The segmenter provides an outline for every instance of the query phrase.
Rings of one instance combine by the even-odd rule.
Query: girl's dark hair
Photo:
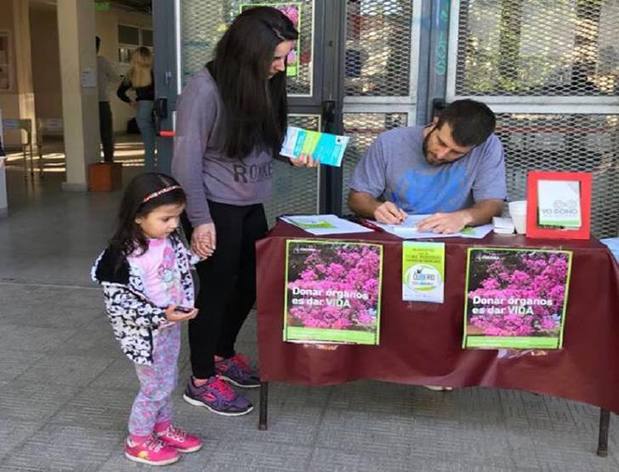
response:
[[[126,257],[139,249],[142,254],[148,249],[148,242],[140,227],[134,220],[139,217],[144,217],[159,206],[170,204],[186,204],[186,197],[184,191],[180,187],[164,193],[144,202],[145,198],[154,193],[169,187],[179,185],[175,179],[167,175],[158,173],[144,173],[133,178],[125,189],[118,215],[118,224],[116,232],[110,241],[111,248],[118,251]]]
[[[224,151],[229,157],[242,159],[256,148],[268,150],[277,155],[281,148],[287,124],[286,72],[281,72],[268,79],[268,73],[273,60],[275,49],[282,41],[298,39],[298,33],[290,19],[277,9],[270,7],[254,7],[246,10],[239,14],[216,45],[214,60],[207,65],[217,84],[224,106]]]

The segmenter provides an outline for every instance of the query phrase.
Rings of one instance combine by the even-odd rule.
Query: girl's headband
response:
[[[159,196],[169,192],[177,189],[181,189],[181,185],[173,185],[161,189],[157,191],[147,195],[143,200],[142,203],[145,203]]]

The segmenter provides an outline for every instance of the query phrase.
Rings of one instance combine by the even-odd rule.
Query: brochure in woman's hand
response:
[[[303,155],[308,155],[322,164],[340,167],[346,147],[350,138],[346,136],[340,136],[332,134],[308,130],[296,127],[288,127],[286,136],[280,154],[287,157],[294,159],[298,158]]]

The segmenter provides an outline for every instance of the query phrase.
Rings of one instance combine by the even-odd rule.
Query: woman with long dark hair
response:
[[[229,384],[244,388],[259,387],[259,378],[246,359],[234,350],[236,338],[256,299],[254,243],[268,230],[262,202],[270,197],[274,157],[278,158],[287,127],[286,59],[299,35],[293,24],[282,12],[270,7],[256,7],[244,11],[234,21],[217,44],[214,59],[188,82],[177,104],[177,124],[172,171],[187,193],[187,215],[192,228],[191,245],[196,254],[210,258],[197,266],[201,286],[196,305],[200,314],[189,324],[189,339],[193,377],[189,380],[184,396],[185,401],[222,415],[239,416],[249,412],[254,408],[245,397],[236,393]],[[310,157],[291,161],[294,166],[316,166]]]

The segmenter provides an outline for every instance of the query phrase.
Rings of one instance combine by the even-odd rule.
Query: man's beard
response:
[[[429,152],[428,147],[428,145],[429,139],[433,130],[432,129],[424,138],[422,148],[425,159],[428,164],[432,166],[439,166],[444,164],[443,162],[436,160],[436,159],[433,154]]]

